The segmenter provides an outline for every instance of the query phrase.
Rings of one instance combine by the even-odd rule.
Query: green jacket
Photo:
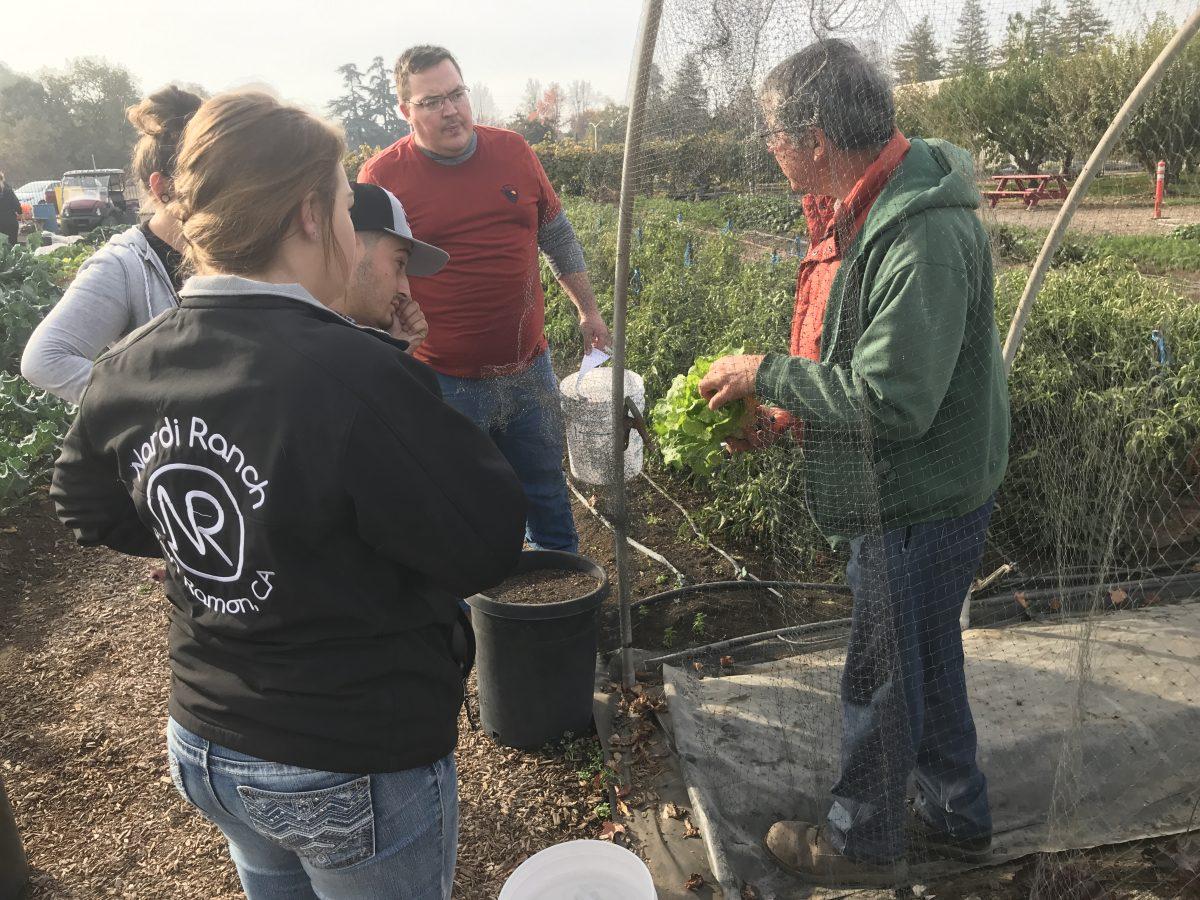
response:
[[[1008,393],[994,311],[992,258],[988,238],[976,213],[979,201],[968,153],[947,143],[916,139],[870,211],[863,228],[845,255],[833,284],[823,322],[821,361],[769,353],[758,370],[756,389],[760,402],[784,408],[803,420],[807,503],[817,525],[833,543],[859,535],[962,515],[980,507],[996,490],[1006,469],[1009,432]]]

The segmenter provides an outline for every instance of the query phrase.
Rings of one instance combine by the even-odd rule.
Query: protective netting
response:
[[[1189,830],[1200,795],[1180,721],[1193,722],[1200,694],[1193,646],[1185,637],[1200,565],[1200,306],[1200,42],[1187,48],[1137,115],[1078,211],[1038,299],[1009,378],[999,353],[1034,258],[1080,168],[1126,97],[1190,10],[1177,3],[1071,0],[1021,8],[994,2],[888,4],[871,0],[668,0],[663,7],[650,73],[631,258],[626,364],[643,377],[652,420],[675,415],[659,402],[699,357],[815,351],[816,363],[769,362],[771,400],[795,413],[760,450],[669,467],[659,447],[647,450],[649,476],[680,505],[680,536],[714,537],[753,578],[843,586],[685,594],[634,614],[634,644],[667,661],[678,692],[698,703],[689,767],[726,785],[741,776],[730,762],[750,744],[769,749],[773,816],[832,822],[835,845],[908,879],[899,860],[924,864],[913,838],[914,816],[969,843],[996,830],[988,862],[1039,849],[1065,852],[1040,862],[1029,888],[1036,897],[1077,896],[1089,880],[1118,891],[1159,878],[1182,891],[1188,872],[1146,876],[1141,843],[1101,854],[1088,848]],[[813,42],[843,39],[893,80],[897,127],[913,144],[865,219],[828,210],[832,231],[813,236],[775,156],[804,153],[819,182],[852,189],[858,176],[815,164],[812,131],[862,133],[883,111],[853,78],[822,79],[821,66],[841,73],[837,59],[787,73],[763,94],[771,70]],[[610,297],[617,215],[611,192],[566,200],[601,295]],[[727,872],[733,883],[784,878],[757,849]],[[569,320],[553,312],[548,327],[559,348],[571,346]],[[968,590],[972,593],[965,682],[959,629]],[[797,272],[808,266],[815,285],[797,316]],[[1155,169],[1166,163],[1162,217],[1155,216]],[[732,680],[721,702],[699,685],[713,676]],[[1170,671],[1170,703],[1155,678]],[[830,259],[845,268],[827,288]],[[1128,653],[1124,683],[1111,666]],[[813,84],[834,96],[812,102]],[[748,643],[727,639],[778,631]],[[642,478],[629,491],[653,493]],[[753,713],[736,698],[754,695]]]

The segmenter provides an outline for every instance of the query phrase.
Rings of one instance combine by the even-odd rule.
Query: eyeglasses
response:
[[[775,128],[759,131],[755,133],[755,138],[771,143],[773,138],[778,135],[788,133],[790,129],[784,128]]]
[[[440,110],[447,101],[456,106],[462,104],[468,97],[470,89],[464,85],[454,91],[444,95],[437,95],[417,100],[408,101],[425,112],[435,112]]]
[[[790,135],[794,142],[798,134],[804,131],[821,127],[815,115],[812,120],[793,127],[779,127],[755,132],[756,137],[766,142],[768,146],[775,144],[779,135]]]

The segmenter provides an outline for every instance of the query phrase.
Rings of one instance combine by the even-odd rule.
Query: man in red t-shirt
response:
[[[438,373],[445,399],[489,432],[522,481],[529,499],[528,540],[538,547],[576,551],[578,542],[562,469],[562,433],[557,381],[551,368],[544,328],[544,302],[538,250],[545,254],[555,276],[577,308],[585,349],[607,347],[610,335],[597,307],[577,238],[539,161],[523,137],[511,131],[474,125],[469,94],[457,62],[445,48],[422,45],[406,50],[395,64],[400,109],[413,132],[365,162],[357,180],[386,187],[402,201],[415,235],[448,251],[451,260],[436,279],[412,277],[413,293],[428,320],[429,335],[415,353]]]

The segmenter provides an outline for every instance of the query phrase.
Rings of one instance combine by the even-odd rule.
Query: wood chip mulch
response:
[[[164,735],[168,689],[166,600],[150,575],[153,562],[78,548],[56,521],[45,499],[18,512],[0,516],[0,773],[14,808],[33,872],[29,898],[191,898],[214,900],[243,896],[222,836],[178,797],[167,773]],[[608,798],[599,782],[580,779],[578,754],[517,752],[499,747],[462,720],[459,750],[460,834],[455,897],[493,899],[514,867],[538,850],[567,840],[599,837],[602,823],[593,810]]]

